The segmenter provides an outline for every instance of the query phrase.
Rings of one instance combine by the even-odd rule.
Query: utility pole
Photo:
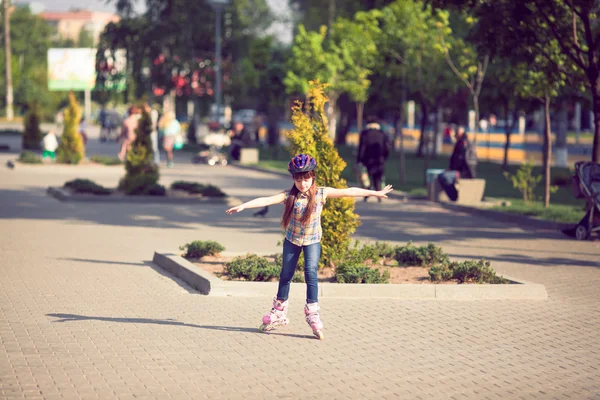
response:
[[[9,24],[10,22],[10,15],[9,0],[3,0],[4,14],[4,27],[5,61],[6,83],[6,118],[10,121],[12,121],[14,117],[13,110],[13,90],[12,83],[11,60],[10,28]]]

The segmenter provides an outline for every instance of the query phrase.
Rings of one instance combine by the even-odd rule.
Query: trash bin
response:
[[[433,201],[438,201],[439,191],[439,186],[437,183],[437,178],[439,174],[445,171],[444,169],[426,169],[426,176],[427,196],[428,200]]]

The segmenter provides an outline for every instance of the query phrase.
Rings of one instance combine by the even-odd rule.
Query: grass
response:
[[[511,206],[501,207],[503,206],[491,208],[494,210],[536,217],[546,220],[558,222],[575,223],[579,222],[585,213],[585,207],[583,204],[579,206],[559,204],[550,204],[549,208],[544,208],[542,202],[534,202],[526,205],[522,200],[516,200],[511,202]]]
[[[584,201],[574,198],[570,184],[559,186],[557,192],[551,195],[551,205],[547,210],[539,203],[524,204],[521,193],[513,187],[511,182],[505,178],[500,164],[488,162],[479,162],[477,169],[478,178],[486,179],[486,186],[485,191],[486,197],[506,199],[513,204],[509,207],[501,207],[502,211],[511,212],[535,216],[552,221],[573,222],[579,221],[584,215]],[[413,153],[406,154],[406,183],[400,183],[399,162],[399,155],[395,153],[390,156],[386,164],[386,182],[393,185],[395,189],[403,191],[411,195],[426,196],[424,171],[425,159],[416,157]],[[290,155],[284,148],[260,148],[260,167],[282,171],[286,171]],[[336,147],[340,155],[348,164],[342,173],[342,177],[351,183],[356,181],[354,170],[356,148],[348,146]],[[428,168],[447,168],[450,156],[440,155],[435,159],[429,160]],[[567,168],[553,167],[552,176],[568,177],[573,173]],[[537,199],[541,199],[543,195],[543,184],[539,183],[534,193]],[[519,166],[513,165],[508,168],[509,174],[514,174]],[[535,167],[534,174],[542,174],[542,167]]]

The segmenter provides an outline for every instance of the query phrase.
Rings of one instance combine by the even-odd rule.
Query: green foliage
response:
[[[405,246],[400,246],[395,249],[394,257],[400,266],[418,266],[429,267],[448,262],[448,255],[444,254],[441,248],[432,243],[422,246],[414,246],[411,241]]]
[[[197,240],[186,244],[180,247],[180,250],[183,250],[185,252],[182,256],[185,258],[201,258],[207,255],[213,256],[225,250],[225,247],[219,243],[215,241],[201,241]]]
[[[243,257],[238,257],[226,264],[226,270],[229,276],[233,279],[243,279],[251,281],[268,281],[279,276],[280,272],[280,267],[270,262],[265,257],[261,257],[254,254],[250,254]]]
[[[88,193],[98,195],[110,195],[113,191],[102,186],[88,179],[75,179],[65,183],[64,187],[69,189],[76,193]]]
[[[206,185],[195,182],[183,181],[176,181],[171,184],[171,189],[176,190],[182,190],[187,192],[191,194],[201,194],[207,197],[224,197],[227,195],[218,188],[212,184]]]
[[[455,279],[460,283],[476,283],[505,284],[509,281],[500,276],[497,276],[495,271],[490,266],[490,262],[483,259],[477,261],[447,262],[439,266],[434,266],[429,270],[430,279],[435,282],[444,281]]]
[[[36,150],[40,148],[40,142],[42,139],[42,132],[40,128],[40,112],[38,102],[32,104],[28,112],[24,119],[24,127],[22,145],[23,149],[31,149]]]
[[[527,204],[531,201],[535,200],[534,195],[534,190],[536,186],[544,176],[540,175],[533,175],[534,164],[529,160],[520,166],[515,174],[511,174],[507,172],[504,172],[505,178],[511,181],[514,188],[518,190],[522,193],[524,203]]]
[[[72,91],[69,95],[69,106],[64,112],[64,130],[57,151],[57,161],[60,163],[73,164],[77,164],[85,157],[85,149],[82,137],[79,132],[79,126],[81,118],[81,109]]]
[[[292,121],[294,128],[289,137],[291,143],[290,149],[293,154],[303,153],[312,155],[317,162],[316,177],[318,186],[338,188],[346,187],[346,181],[339,176],[346,165],[344,161],[339,155],[329,136],[328,121],[324,111],[324,106],[328,99],[324,93],[324,85],[311,81],[308,93],[308,101],[304,106],[298,101],[293,108]],[[354,212],[354,200],[350,198],[333,198],[326,201],[321,218],[321,223],[323,231],[321,265],[327,265],[334,264],[342,260],[348,248],[351,236],[359,225],[358,217]]]
[[[119,190],[123,191],[127,194],[132,195],[149,194],[150,188],[155,187],[159,179],[159,171],[153,160],[153,153],[150,136],[152,129],[150,115],[144,110],[138,124],[136,131],[136,138],[133,143],[131,150],[127,153],[127,157],[125,165],[126,175],[119,181]]]
[[[42,158],[37,154],[33,152],[28,150],[24,150],[19,156],[18,161],[19,161],[26,164],[41,164],[42,162]]]
[[[382,273],[377,269],[373,269],[367,266],[360,266],[343,264],[337,266],[335,275],[337,283],[371,283],[376,284],[385,283],[389,283],[390,274],[387,270]]]
[[[378,262],[380,257],[375,246],[366,245],[359,248],[359,241],[356,241],[353,248],[348,248],[344,257],[344,265],[359,265],[364,263],[368,260],[370,260],[374,263]]]
[[[117,158],[116,157],[112,157],[99,155],[95,155],[90,158],[91,161],[108,166],[119,165],[123,164],[123,162]]]

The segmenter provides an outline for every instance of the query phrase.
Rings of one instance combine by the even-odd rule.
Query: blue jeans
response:
[[[287,300],[289,296],[290,284],[294,274],[301,251],[304,251],[304,274],[307,287],[307,294],[306,303],[314,303],[318,302],[318,278],[317,273],[321,250],[321,243],[316,243],[305,246],[297,246],[285,239],[283,245],[283,264],[280,276],[279,285],[277,295],[277,299],[283,301]]]
[[[456,201],[458,197],[458,193],[456,188],[457,178],[457,171],[449,170],[451,171],[446,171],[442,173],[438,176],[438,180],[443,190],[444,190],[451,201]]]

